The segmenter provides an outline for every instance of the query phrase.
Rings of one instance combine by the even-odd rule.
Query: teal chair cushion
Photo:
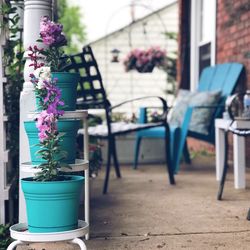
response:
[[[175,105],[171,112],[169,121],[170,125],[181,126],[185,114],[188,106],[200,106],[209,107],[218,105],[220,101],[221,97],[221,91],[211,91],[195,92],[191,92],[187,90],[179,90]],[[215,110],[214,108],[195,108],[193,112],[189,128],[190,131],[194,131],[206,135],[209,133],[209,126]]]
[[[175,103],[172,109],[170,110],[169,119],[168,121],[170,125],[175,126],[181,127],[183,120],[183,118],[189,105],[190,101],[194,95],[195,93],[188,90],[180,89],[176,98]]]

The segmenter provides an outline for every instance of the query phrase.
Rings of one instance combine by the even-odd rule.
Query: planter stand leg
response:
[[[104,183],[103,190],[103,194],[106,194],[108,189],[108,185],[110,172],[111,158],[112,151],[111,150],[111,145],[109,141],[108,143],[108,156],[106,168],[106,173]]]
[[[165,145],[166,163],[169,177],[169,181],[171,185],[175,185],[175,183],[173,161],[170,150],[169,139],[170,137],[169,128],[168,124],[165,124]]]
[[[119,163],[117,157],[116,145],[115,141],[115,137],[113,137],[112,142],[112,152],[114,163],[115,170],[117,178],[121,178],[120,168],[119,167]]]
[[[223,192],[226,179],[227,172],[228,168],[228,131],[226,131],[225,134],[225,139],[224,137],[225,142],[225,146],[224,159],[224,163],[222,176],[220,182],[219,188],[217,196],[217,200],[222,200],[222,196]]]
[[[7,250],[14,250],[17,245],[25,245],[25,243],[19,240],[17,240],[13,242],[8,246]]]
[[[77,238],[74,239],[69,242],[77,245],[79,245],[81,250],[87,250],[87,248],[85,244],[81,239]]]

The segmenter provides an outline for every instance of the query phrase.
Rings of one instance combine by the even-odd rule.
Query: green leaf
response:
[[[50,152],[50,150],[45,148],[45,149],[38,150],[36,153],[37,154],[41,154],[45,152],[48,153]]]

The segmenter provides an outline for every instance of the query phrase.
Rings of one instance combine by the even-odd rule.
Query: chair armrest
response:
[[[191,106],[193,105],[189,106],[193,108],[203,109],[207,109],[220,108],[218,107],[223,108],[226,106],[224,105],[211,105],[197,106]]]
[[[146,97],[142,97],[128,100],[120,103],[114,106],[110,107],[110,110],[112,110],[125,104],[133,102],[138,101],[145,99],[150,99],[155,98],[160,100],[162,104],[163,110],[167,110],[168,108],[167,103],[162,97],[156,96],[144,96]]]
[[[142,97],[128,100],[120,103],[114,106],[110,107],[110,111],[123,105],[129,103],[146,99],[153,99],[151,98],[157,99],[161,101],[163,111],[162,116],[162,120],[166,119],[167,115],[168,108],[167,103],[162,97],[156,96],[144,96],[146,97]],[[146,107],[143,107],[141,110],[141,112],[144,112],[144,115],[146,117]],[[144,123],[146,122],[146,118],[143,119],[141,119],[140,123]],[[144,108],[144,111],[143,110]]]
[[[148,110],[151,109],[162,109],[162,107],[157,106],[159,107],[146,106],[148,107],[141,107],[139,108],[139,112],[138,123],[143,124],[147,123],[148,121]],[[168,110],[172,108],[173,107],[168,107]]]

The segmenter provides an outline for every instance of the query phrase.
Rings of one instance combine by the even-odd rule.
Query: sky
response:
[[[81,7],[82,14],[82,21],[86,27],[88,42],[93,41],[117,29],[118,29],[131,22],[131,14],[130,5],[132,0],[68,0],[71,5],[77,5]],[[137,18],[144,16],[176,0],[133,0],[136,4],[135,5],[134,17]]]

